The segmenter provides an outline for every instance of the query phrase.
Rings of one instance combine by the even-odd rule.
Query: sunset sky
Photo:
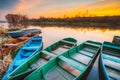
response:
[[[0,20],[5,20],[4,16],[9,13],[16,14],[22,14],[26,15],[30,18],[39,18],[40,16],[49,17],[61,17],[61,18],[65,16],[69,17],[82,16],[105,16],[120,15],[120,0],[0,0]]]

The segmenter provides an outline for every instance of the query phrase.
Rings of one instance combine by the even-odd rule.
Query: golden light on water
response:
[[[28,28],[35,28],[40,29],[42,30],[42,34],[41,35],[45,37],[43,37],[44,41],[44,46],[46,47],[55,42],[63,38],[68,37],[72,37],[78,40],[78,44],[79,44],[87,40],[91,40],[101,42],[107,41],[112,42],[113,37],[116,35],[120,35],[120,30],[112,30],[108,29],[92,28],[91,27],[87,28],[82,27],[80,28],[81,27],[76,28],[68,27],[70,26],[66,27],[57,27],[59,26],[53,27],[55,26],[49,27],[50,26],[44,27],[36,26],[32,26]]]

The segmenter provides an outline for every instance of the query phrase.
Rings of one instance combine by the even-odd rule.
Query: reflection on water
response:
[[[6,28],[8,28],[9,27],[9,23],[1,23],[0,21],[0,26]]]
[[[94,27],[85,27],[81,26],[77,27],[73,26],[31,26],[27,28],[34,28],[41,29],[42,33],[41,36],[42,34],[44,41],[43,39],[44,43],[44,48],[57,41],[66,37],[72,37],[78,40],[78,44],[79,44],[87,40],[92,40],[101,42],[106,41],[112,42],[113,37],[116,35],[120,35],[120,29],[115,29],[117,28],[113,29],[114,28],[110,29],[107,27],[102,28],[93,26]],[[8,23],[0,23],[0,25],[2,25],[6,27],[8,27]]]
[[[78,44],[79,44],[87,40],[92,40],[101,42],[106,41],[112,42],[113,36],[118,35],[120,35],[120,30],[112,30],[106,29],[94,28],[88,27],[90,28],[80,28],[76,27],[78,28],[71,27],[73,28],[69,27],[55,27],[57,26],[53,27],[49,27],[33,26],[28,27],[31,28],[35,28],[40,29],[42,30],[42,34],[41,34],[43,37],[44,44],[44,48],[57,41],[66,37],[72,37],[78,40]]]

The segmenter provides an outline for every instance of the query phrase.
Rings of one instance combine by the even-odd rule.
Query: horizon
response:
[[[37,1],[31,0],[12,0],[14,1],[7,0],[3,0],[5,1],[0,1],[0,21],[3,20],[5,20],[5,17],[4,16],[8,14],[19,14],[26,15],[30,18],[49,17],[48,18],[52,17],[55,18],[74,17],[78,16],[82,17],[86,17],[103,16],[120,16],[120,1],[118,0],[108,0],[110,1],[106,0],[74,0],[76,1],[70,0],[60,0],[62,1],[56,0],[51,0],[47,1],[43,0],[35,0]]]

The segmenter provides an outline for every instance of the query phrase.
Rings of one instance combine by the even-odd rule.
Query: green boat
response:
[[[109,42],[104,42],[102,48],[101,55],[99,59],[99,71],[100,77],[99,75],[100,79],[101,80],[120,80],[120,45],[111,43]]]
[[[86,77],[90,70],[89,70],[92,65],[92,64],[95,60],[100,50],[101,44],[101,43],[91,41],[87,41],[83,43],[78,46],[75,47],[67,51],[60,55],[59,55],[48,62],[44,65],[39,67],[39,68],[26,77],[24,80],[78,80],[82,79],[86,80],[84,78]]]
[[[78,41],[72,38],[66,38],[64,39],[63,39],[51,45],[35,55],[28,60],[23,64],[17,68],[14,72],[11,73],[9,79],[15,80],[19,80],[17,79],[21,80],[22,79],[32,72],[40,66],[44,64],[54,57],[56,57],[56,55],[59,55],[64,52],[75,46],[76,46],[76,42]]]
[[[120,36],[114,36],[112,43],[116,44],[120,44]]]

